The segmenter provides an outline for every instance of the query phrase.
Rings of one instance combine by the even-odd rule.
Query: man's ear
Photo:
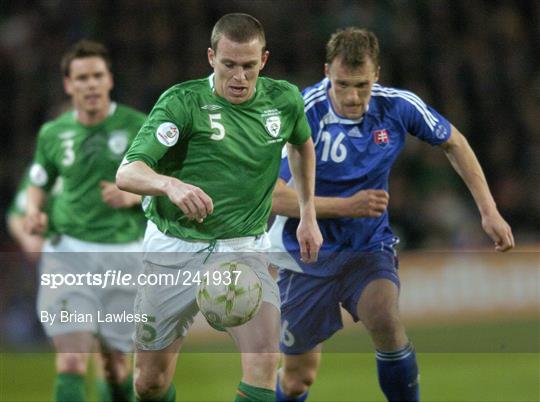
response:
[[[262,70],[267,62],[270,54],[271,53],[267,50],[265,50],[262,55],[261,58],[261,63],[260,70]]]
[[[63,80],[63,85],[65,93],[70,96],[72,95],[72,85],[71,81],[69,77],[64,77]]]
[[[325,76],[329,78],[330,72],[330,65],[327,63],[325,63],[324,66],[324,72]]]
[[[208,47],[207,52],[208,61],[211,67],[214,68],[215,62],[215,53],[213,49]]]

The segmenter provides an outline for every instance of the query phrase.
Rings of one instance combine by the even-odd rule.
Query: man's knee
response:
[[[116,353],[103,354],[104,368],[104,373],[106,378],[108,382],[116,384],[120,384],[124,382],[128,376],[130,371],[131,372],[129,359],[123,354],[118,352],[114,352]]]
[[[369,332],[376,334],[382,333],[387,334],[391,334],[401,330],[402,328],[402,324],[398,313],[382,309],[376,309],[366,316],[363,321],[365,325]]]
[[[307,391],[311,386],[314,382],[318,371],[314,368],[304,368],[289,370],[284,368],[281,375],[283,377],[280,379],[282,388],[284,390],[285,394],[293,397],[301,395]]]
[[[169,385],[167,381],[165,372],[153,372],[142,376],[140,372],[135,378],[134,384],[136,393],[139,399],[145,400],[149,400],[161,397],[167,390]]]
[[[56,359],[57,372],[61,373],[65,373],[82,375],[86,375],[87,363],[87,356],[82,353],[58,353]]]

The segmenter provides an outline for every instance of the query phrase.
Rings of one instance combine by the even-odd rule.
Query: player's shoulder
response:
[[[302,90],[302,95],[304,100],[305,108],[306,113],[312,113],[322,107],[323,108],[328,109],[327,94],[329,83],[328,77],[324,79],[313,85],[309,86]]]
[[[209,79],[209,77],[186,81],[176,84],[170,87],[163,92],[156,103],[156,106],[165,107],[169,108],[173,110],[180,108],[189,107],[193,105],[198,104],[197,100],[202,96],[211,95],[211,89]]]
[[[378,84],[374,84],[372,88],[372,99],[378,109],[389,110],[403,110],[403,108],[414,106],[420,106],[425,105],[423,100],[413,92],[405,89],[385,86]]]
[[[75,116],[73,110],[70,110],[63,113],[55,118],[48,121],[44,123],[41,127],[39,131],[39,137],[43,138],[47,138],[55,136],[59,133],[72,129],[75,123]]]
[[[205,91],[209,91],[210,87],[210,80],[209,76],[204,78],[196,79],[182,82],[176,84],[165,90],[161,96],[161,98],[170,98],[187,96],[200,94],[200,93]]]
[[[267,95],[272,96],[276,94],[289,94],[293,96],[297,96],[300,92],[298,87],[289,81],[270,78],[270,77],[263,76],[258,78],[258,85]]]

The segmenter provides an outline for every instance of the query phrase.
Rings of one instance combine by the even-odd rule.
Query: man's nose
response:
[[[233,74],[233,78],[238,81],[245,81],[246,79],[246,72],[244,68],[240,66],[239,66],[234,70]]]

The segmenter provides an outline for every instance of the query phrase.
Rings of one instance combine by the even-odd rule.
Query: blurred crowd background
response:
[[[265,26],[271,58],[263,74],[289,80],[301,88],[319,81],[323,75],[325,42],[337,28],[354,25],[371,29],[378,35],[381,45],[381,84],[412,90],[444,115],[467,136],[478,156],[501,212],[512,226],[518,245],[538,245],[540,209],[539,173],[540,169],[540,3],[536,0],[417,0],[326,1],[314,0],[223,0],[209,1],[187,0],[51,0],[43,1],[0,1],[0,132],[2,148],[0,162],[0,216],[4,223],[5,213],[21,177],[32,158],[36,134],[41,125],[70,106],[63,91],[59,62],[64,51],[81,37],[103,41],[111,50],[115,80],[114,99],[148,113],[161,92],[175,83],[208,75],[210,71],[206,58],[211,27],[223,13],[242,11],[256,16]],[[411,137],[391,176],[390,217],[402,241],[401,250],[428,249],[479,249],[492,246],[481,228],[479,216],[472,199],[440,149],[433,149]],[[21,342],[33,340],[40,330],[34,315],[35,284],[12,256],[1,273],[4,312],[0,321],[4,340]],[[0,251],[17,250],[2,224],[0,228]]]

